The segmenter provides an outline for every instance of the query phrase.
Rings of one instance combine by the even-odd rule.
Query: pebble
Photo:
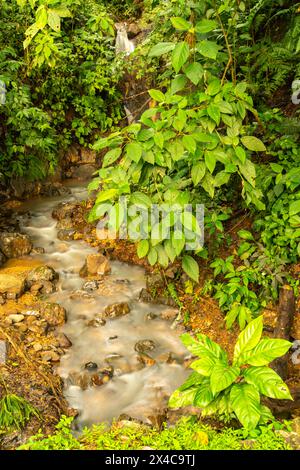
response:
[[[92,362],[87,362],[89,363],[86,363],[84,367],[85,369],[90,371],[98,369],[98,365],[96,363]]]

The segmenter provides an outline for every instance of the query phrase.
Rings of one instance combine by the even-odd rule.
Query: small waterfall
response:
[[[135,49],[135,47],[134,42],[128,39],[128,37],[125,24],[121,23],[116,25],[117,30],[116,45],[116,53],[117,55],[121,53],[126,53],[126,55],[130,55]]]

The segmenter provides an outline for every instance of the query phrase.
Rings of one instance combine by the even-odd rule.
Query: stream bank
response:
[[[86,223],[86,215],[94,202],[87,198],[86,190],[77,183],[66,186],[67,196],[34,199],[24,203],[12,200],[3,208],[2,229],[6,235],[2,239],[2,249],[9,259],[0,271],[2,278],[2,290],[0,310],[0,347],[1,373],[9,390],[25,398],[42,412],[42,422],[33,417],[24,431],[2,436],[1,447],[16,448],[41,428],[46,434],[52,433],[60,415],[77,416],[76,427],[120,418],[122,422],[130,420],[159,428],[165,420],[173,423],[186,412],[199,414],[199,410],[167,410],[167,398],[183,381],[188,372],[189,358],[177,336],[186,329],[203,332],[219,343],[231,354],[238,330],[228,331],[222,327],[224,319],[214,300],[200,294],[195,303],[194,296],[186,291],[186,278],[175,264],[163,274],[158,270],[154,270],[137,258],[134,245],[126,241],[97,240],[95,226]],[[276,323],[276,310],[265,310],[265,320],[270,327]],[[181,305],[181,323],[176,330],[171,329],[178,314],[176,306]],[[176,286],[177,298],[166,289],[166,282]],[[292,412],[294,417],[299,416],[298,400]]]

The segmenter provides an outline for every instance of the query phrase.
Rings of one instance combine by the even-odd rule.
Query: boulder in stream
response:
[[[153,340],[147,339],[143,340],[141,340],[136,343],[134,347],[135,351],[139,353],[144,353],[148,351],[153,351],[156,347],[156,345]]]
[[[111,271],[111,267],[109,261],[104,255],[99,253],[100,254],[91,254],[87,256],[85,264],[81,270],[80,275],[85,276],[89,275],[96,276],[102,276],[110,273]]]
[[[46,265],[42,265],[44,266],[39,266],[28,273],[27,277],[26,278],[26,282],[29,288],[30,288],[36,283],[51,282],[56,281],[59,277],[58,273],[51,267]]]
[[[106,307],[103,313],[104,318],[109,318],[111,319],[119,317],[126,315],[130,312],[130,308],[127,302],[120,302],[122,303],[118,303],[110,305]]]
[[[8,258],[16,258],[24,256],[30,253],[32,249],[32,243],[29,237],[25,235],[18,233],[2,232],[0,235],[0,248],[3,254]]]

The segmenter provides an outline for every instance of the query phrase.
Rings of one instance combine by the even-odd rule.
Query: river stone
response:
[[[97,369],[98,369],[98,367],[97,363],[93,362],[89,362],[85,364],[84,367],[85,369],[89,371],[93,371]]]
[[[281,430],[277,431],[276,432],[280,435],[281,435],[288,445],[290,445],[293,450],[300,450],[300,435],[296,432],[289,432]]]
[[[59,229],[57,233],[57,238],[62,241],[70,241],[74,240],[74,236],[75,238],[76,231],[72,229]]]
[[[0,340],[0,365],[4,365],[6,363],[7,357],[7,342],[4,340]]]
[[[142,353],[137,356],[137,358],[138,362],[143,365],[147,367],[150,367],[156,364],[156,362],[152,357],[145,353]]]
[[[88,281],[83,284],[82,289],[85,291],[90,292],[94,291],[98,289],[99,285],[100,284],[98,280],[90,280],[92,281]]]
[[[45,253],[45,249],[42,247],[37,247],[33,248],[31,253],[34,254],[43,254]]]
[[[145,353],[145,351],[153,351],[156,347],[154,341],[147,339],[143,340],[141,340],[136,343],[134,347],[135,351],[139,353]]]
[[[88,322],[88,326],[93,327],[97,327],[104,326],[106,325],[106,321],[101,316],[97,316],[93,319]]]
[[[7,274],[0,274],[0,294],[6,294],[6,297],[11,298],[16,298],[20,297],[23,293],[25,289],[25,280],[19,277]]]
[[[173,321],[177,318],[178,314],[178,310],[174,309],[166,309],[168,310],[164,310],[160,315],[161,319],[168,321]]]
[[[52,213],[52,217],[57,220],[63,220],[67,218],[71,218],[71,217],[76,211],[78,204],[79,203],[69,202],[62,202],[56,207],[55,208]]]
[[[146,280],[146,282],[147,290],[151,292],[151,291],[156,290],[163,288],[164,288],[165,284],[165,282],[163,276],[159,273],[154,273],[147,275]]]
[[[67,317],[66,315],[66,311],[63,307],[58,304],[52,303],[46,303],[48,304],[43,304],[40,309],[40,313],[42,318],[51,326],[56,326],[63,325],[66,321]]]
[[[110,264],[108,260],[104,255],[100,254],[91,254],[87,256],[86,261],[86,270],[88,275],[105,275],[110,273],[111,269]]]
[[[82,374],[78,372],[71,372],[68,377],[66,382],[70,385],[78,386],[79,387],[83,390],[87,389],[91,383],[91,378],[90,374],[86,372]]]
[[[123,302],[119,303],[118,303],[107,306],[104,311],[104,317],[111,318],[115,318],[120,317],[126,315],[130,312],[130,308],[128,304],[129,303]]]
[[[59,276],[53,268],[49,266],[45,265],[44,266],[40,266],[36,268],[29,272],[26,278],[26,281],[29,288],[34,284],[39,282],[41,283],[45,281],[49,281],[51,282],[57,280]]]
[[[58,333],[55,335],[58,342],[59,347],[63,348],[64,349],[70,348],[72,345],[72,343],[68,337],[63,333]]]
[[[0,248],[3,254],[8,258],[14,258],[21,257],[30,253],[32,249],[32,244],[29,237],[20,233],[16,233],[2,232],[0,235]]]
[[[146,320],[153,320],[157,319],[158,316],[152,312],[149,312],[146,316]]]

